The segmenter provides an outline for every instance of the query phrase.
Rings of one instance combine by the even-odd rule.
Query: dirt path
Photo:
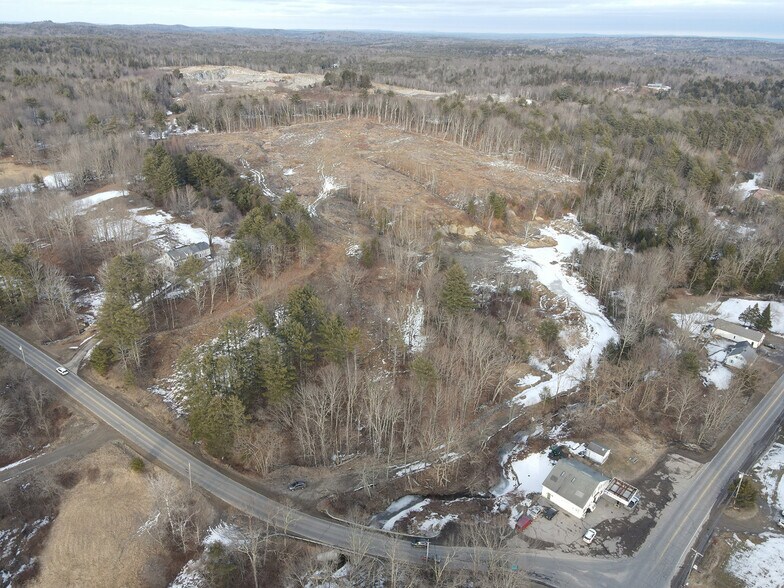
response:
[[[16,466],[0,472],[0,484],[20,476],[42,468],[48,467],[64,459],[81,457],[94,451],[110,441],[119,438],[115,431],[103,425],[95,425],[85,436],[74,442],[60,447],[50,452],[42,454],[29,460],[21,462]]]

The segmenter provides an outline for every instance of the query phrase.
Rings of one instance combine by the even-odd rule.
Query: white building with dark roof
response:
[[[572,459],[561,459],[554,467],[543,483],[542,496],[566,512],[580,519],[584,518],[587,513],[593,511],[596,506],[598,500],[610,483],[610,479],[590,467]]]
[[[765,338],[765,334],[755,330],[749,329],[722,319],[716,319],[713,323],[712,335],[737,342],[747,342],[755,349],[761,345]]]
[[[609,457],[611,452],[609,448],[603,446],[595,442],[589,442],[586,447],[585,452],[585,457],[598,464],[604,464]]]
[[[187,259],[192,256],[203,259],[208,258],[211,253],[209,244],[206,242],[200,242],[182,246],[169,250],[166,254],[164,258],[167,264],[170,268],[175,269]]]

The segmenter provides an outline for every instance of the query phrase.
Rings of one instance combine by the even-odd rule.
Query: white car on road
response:
[[[60,375],[64,376],[69,374],[69,370],[64,367],[60,366],[59,365],[56,369],[56,370]]]

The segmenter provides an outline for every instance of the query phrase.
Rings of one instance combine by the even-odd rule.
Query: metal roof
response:
[[[610,453],[610,449],[603,446],[595,442],[589,442],[586,447],[586,451],[590,451],[603,457]]]
[[[209,244],[205,242],[199,242],[192,244],[186,245],[169,250],[167,254],[173,261],[183,261],[188,257],[202,251],[209,249]]]
[[[716,319],[713,324],[714,328],[730,333],[734,335],[748,339],[755,342],[760,343],[764,340],[765,335],[761,332],[746,328],[722,319]]]
[[[562,459],[554,467],[543,483],[543,487],[555,493],[580,508],[585,508],[599,485],[610,480],[599,472],[579,462],[569,459]]]
[[[745,359],[752,359],[756,357],[756,352],[748,342],[744,341],[737,343],[730,348],[727,352],[727,357],[736,356],[738,355],[743,357]]]

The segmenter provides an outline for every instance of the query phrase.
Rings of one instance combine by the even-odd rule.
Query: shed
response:
[[[738,342],[747,342],[755,349],[761,345],[765,338],[765,334],[755,330],[749,329],[722,319],[716,319],[713,324],[713,335],[733,341]]]
[[[609,448],[603,446],[595,442],[591,442],[587,444],[585,452],[585,457],[598,464],[604,464],[609,457],[611,452]]]
[[[562,459],[554,467],[543,483],[542,496],[568,513],[580,519],[584,518],[586,514],[594,509],[598,500],[611,481],[599,472],[573,459]]]

